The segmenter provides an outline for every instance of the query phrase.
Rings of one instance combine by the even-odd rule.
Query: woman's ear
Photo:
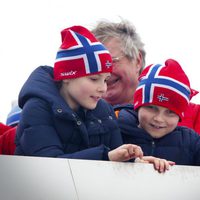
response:
[[[139,52],[139,55],[137,59],[137,66],[136,64],[137,70],[137,72],[140,76],[141,71],[142,73],[143,67],[142,69],[143,61],[141,52]]]

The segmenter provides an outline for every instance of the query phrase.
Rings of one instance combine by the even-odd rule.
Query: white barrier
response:
[[[162,174],[156,172],[151,164],[125,163],[102,161],[77,160],[69,159],[47,158],[28,157],[15,156],[0,156],[0,200],[85,200],[156,200],[200,200],[200,167],[184,166],[174,166],[168,171]]]

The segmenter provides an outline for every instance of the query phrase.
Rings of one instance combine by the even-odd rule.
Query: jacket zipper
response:
[[[155,142],[153,140],[151,143],[152,148],[151,153],[152,157],[154,154],[155,146]]]

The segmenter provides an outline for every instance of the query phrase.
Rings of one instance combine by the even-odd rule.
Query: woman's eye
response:
[[[107,83],[110,77],[108,78],[107,78],[103,81],[106,83]]]

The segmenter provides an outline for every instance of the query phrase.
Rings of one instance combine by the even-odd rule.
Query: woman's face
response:
[[[111,39],[105,42],[104,43],[104,44],[109,51],[113,59],[113,73],[112,71],[111,77],[108,81],[108,86],[107,91],[103,97],[106,101],[113,105],[119,104],[132,103],[133,101],[133,95],[136,89],[138,82],[138,80],[139,72],[141,68],[141,64],[136,60],[130,60],[125,56],[121,50],[122,48],[119,39],[115,38],[111,38]]]

